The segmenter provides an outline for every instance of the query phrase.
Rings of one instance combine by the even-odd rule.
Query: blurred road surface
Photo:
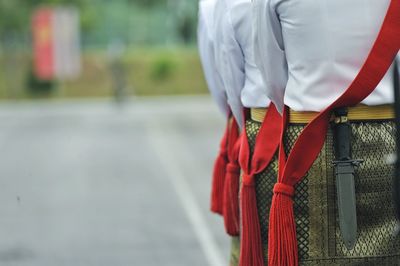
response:
[[[0,103],[0,265],[5,266],[161,266],[226,266],[229,253],[229,239],[225,236],[221,219],[208,211],[210,183],[210,173],[225,121],[209,97],[181,97],[177,98],[145,98],[133,99],[121,107],[107,100],[91,101]]]

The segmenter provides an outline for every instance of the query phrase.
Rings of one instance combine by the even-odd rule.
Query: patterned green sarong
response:
[[[240,246],[240,242],[239,237],[232,237],[231,244],[231,251],[230,266],[238,266],[239,264]]]
[[[396,222],[392,197],[392,182],[393,166],[386,164],[386,156],[395,152],[394,129],[394,123],[389,121],[365,122],[352,123],[352,154],[355,159],[365,160],[357,170],[355,175],[356,189],[358,229],[358,240],[353,250],[347,250],[340,236],[337,209],[334,169],[332,163],[334,161],[332,131],[328,132],[326,142],[317,159],[307,174],[297,186],[294,203],[300,264],[304,266],[325,265],[400,265],[400,237],[392,236],[396,226]],[[267,266],[268,242],[268,222],[273,186],[276,181],[277,162],[276,157],[269,167],[262,173],[256,176],[257,201],[266,264]],[[285,137],[285,150],[289,152],[304,126],[300,125],[289,125]],[[254,149],[255,139],[261,124],[248,119],[246,126],[250,147]],[[240,246],[238,239],[233,239],[231,265],[236,266],[238,261]]]

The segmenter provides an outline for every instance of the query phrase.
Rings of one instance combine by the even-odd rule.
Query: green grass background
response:
[[[169,48],[161,47],[159,48],[141,48],[129,49],[122,57],[121,63],[124,67],[124,77],[126,81],[127,95],[145,96],[201,94],[208,93],[196,47],[181,47]],[[110,63],[106,52],[101,50],[89,50],[82,53],[82,74],[77,80],[58,82],[56,88],[49,94],[40,95],[40,97],[59,98],[111,97],[113,93],[113,82]],[[14,54],[0,53],[0,99],[22,99],[39,97],[29,92],[27,87],[29,70],[31,62],[29,53],[20,52]]]

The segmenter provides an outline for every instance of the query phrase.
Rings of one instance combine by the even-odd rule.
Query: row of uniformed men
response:
[[[364,163],[352,172],[349,180],[356,184],[341,199],[337,192],[339,176],[334,175],[336,168],[326,160],[337,158],[332,143],[340,141],[333,138],[335,129],[321,127],[321,147],[316,151],[300,150],[296,155],[303,154],[308,161],[292,158],[294,162],[311,165],[304,168],[300,178],[292,182],[280,182],[286,158],[306,125],[340,97],[356,77],[373,47],[389,9],[395,0],[220,0],[200,0],[198,38],[200,55],[208,86],[221,111],[228,116],[227,129],[221,143],[221,150],[214,171],[211,210],[224,216],[226,229],[229,234],[237,237],[233,246],[231,264],[244,266],[263,265],[361,265],[385,262],[389,265],[400,265],[400,242],[390,234],[396,222],[390,195],[391,166],[386,165],[380,157],[394,151],[393,122],[393,74],[389,70],[370,95],[339,116],[349,118],[352,139],[356,142],[348,144],[352,153],[363,157]],[[309,138],[306,142],[312,147],[317,140]],[[280,200],[278,195],[288,196],[289,200]],[[294,214],[290,214],[290,204],[294,205]],[[239,194],[239,182],[243,185]],[[296,244],[290,244],[294,236]],[[275,218],[282,215],[289,218]],[[243,178],[239,181],[240,170]]]

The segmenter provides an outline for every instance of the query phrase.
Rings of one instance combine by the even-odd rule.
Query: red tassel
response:
[[[242,229],[241,236],[240,259],[239,266],[263,266],[264,264],[260,225],[259,220],[257,209],[256,195],[255,186],[254,176],[243,175],[243,185],[241,191],[241,199]]]
[[[213,176],[212,186],[211,203],[211,211],[218,214],[223,215],[223,199],[225,180],[227,163],[228,163],[227,153],[226,149],[221,147],[220,152],[216,160],[214,165]],[[222,142],[225,142],[223,138]]]
[[[298,266],[298,251],[296,233],[296,227],[293,206],[293,200],[294,190],[293,186],[288,185],[281,183],[277,183],[274,187],[274,194],[270,211],[269,226],[268,253],[268,266]]]
[[[228,235],[234,236],[238,236],[240,228],[239,225],[240,220],[239,217],[239,188],[240,168],[237,164],[230,162],[227,166],[226,172],[227,172],[226,176],[224,192],[224,222],[226,231]]]

